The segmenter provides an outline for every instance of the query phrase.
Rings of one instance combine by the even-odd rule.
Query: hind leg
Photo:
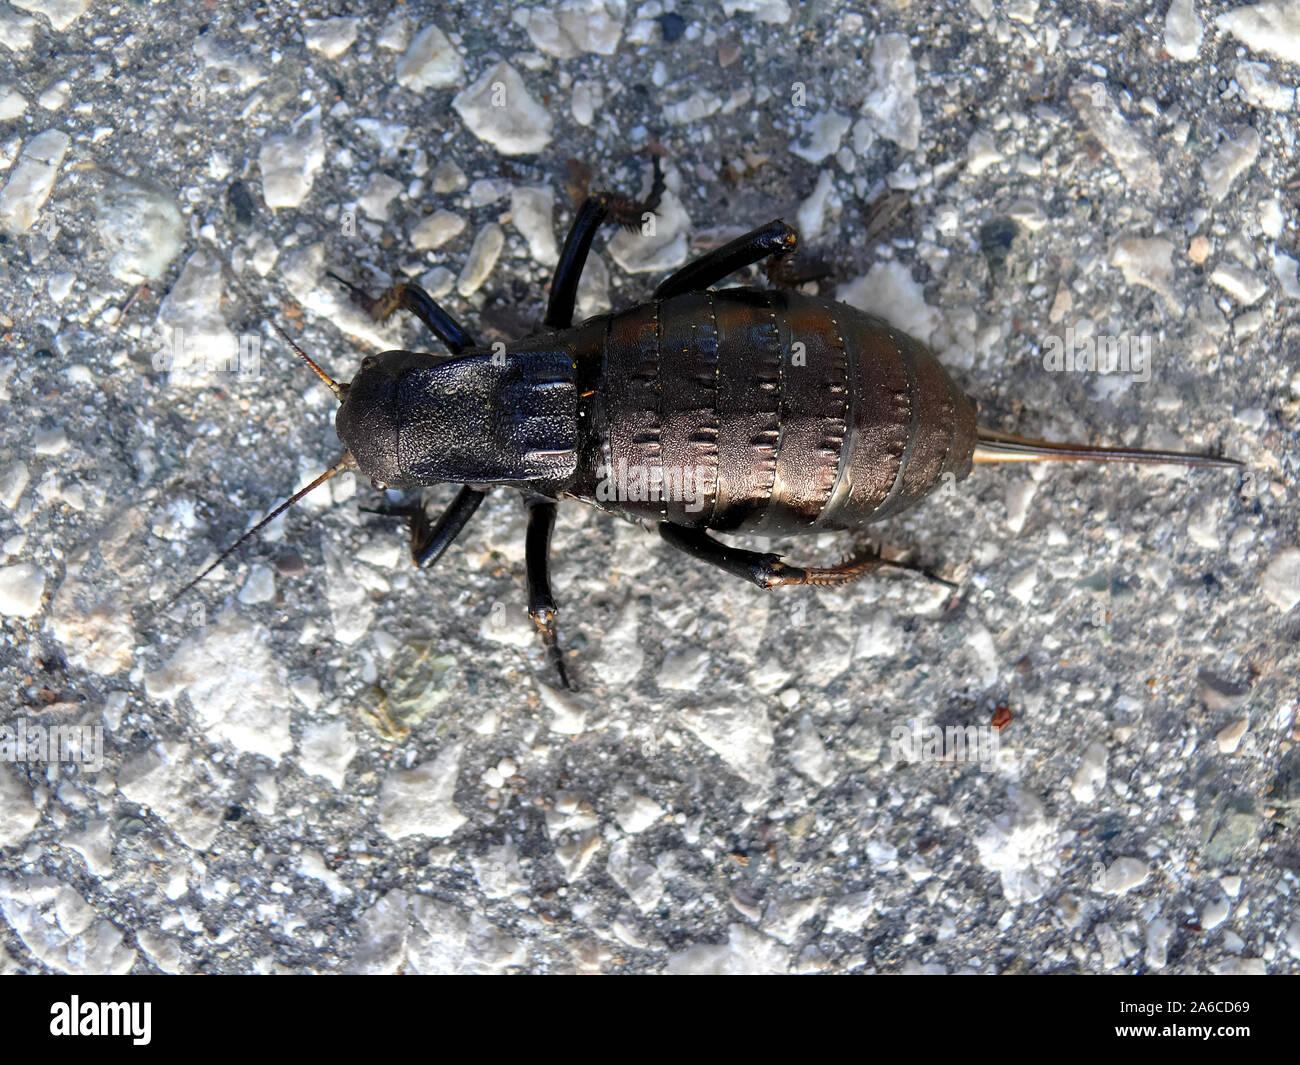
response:
[[[912,571],[950,587],[954,585],[917,567],[884,559],[874,552],[860,552],[833,567],[821,568],[802,568],[789,565],[779,555],[729,547],[712,538],[705,531],[662,522],[658,528],[663,539],[693,557],[709,563],[765,589],[799,585],[826,586],[850,583],[876,568],[894,568]]]

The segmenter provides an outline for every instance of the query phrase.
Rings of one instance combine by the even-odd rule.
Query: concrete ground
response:
[[[236,5],[14,0],[0,11],[0,217],[4,300],[0,357],[0,692],[0,971],[57,972],[1294,972],[1300,969],[1300,818],[1297,420],[1300,407],[1297,124],[1300,24],[1294,5],[1216,0],[954,0],[491,3],[265,4],[248,16]],[[959,587],[893,573],[842,588],[764,593],[675,554],[644,528],[564,503],[553,543],[561,632],[582,691],[559,694],[523,610],[523,510],[500,490],[432,573],[409,566],[403,528],[365,511],[382,497],[349,472],[320,489],[173,606],[162,604],[260,515],[339,459],[330,395],[261,319],[275,320],[331,373],[347,380],[367,351],[433,345],[415,321],[369,322],[323,273],[329,268],[376,291],[395,278],[416,278],[484,343],[523,336],[541,316],[556,250],[584,188],[647,189],[648,151],[660,154],[669,186],[652,233],[602,233],[579,296],[581,315],[632,305],[685,259],[773,217],[787,218],[830,270],[817,289],[875,312],[933,346],[993,426],[1031,436],[1210,452],[1242,459],[1245,471],[1116,466],[982,467],[871,534]],[[774,543],[796,561],[828,564],[853,545],[828,536]]]

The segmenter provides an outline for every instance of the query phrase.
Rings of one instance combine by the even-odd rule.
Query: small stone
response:
[[[1215,21],[1219,27],[1236,37],[1252,51],[1263,52],[1293,64],[1300,65],[1300,7],[1292,0],[1272,0],[1272,2],[1237,7],[1218,16]]]
[[[37,567],[29,563],[20,563],[13,565],[0,567],[0,614],[13,617],[30,617],[40,612],[46,575]]]
[[[1158,238],[1131,238],[1119,240],[1112,249],[1109,263],[1122,271],[1126,284],[1145,286],[1155,291],[1167,300],[1173,300],[1172,285],[1174,273],[1173,264],[1174,245],[1169,241]]]
[[[791,10],[786,0],[722,0],[723,11],[728,18],[733,18],[737,12],[749,14],[757,21],[780,25],[790,22]]]
[[[512,222],[527,241],[533,259],[541,265],[550,266],[555,264],[558,259],[558,251],[553,224],[554,193],[549,186],[515,188],[510,191]]]
[[[1112,895],[1122,895],[1144,883],[1150,875],[1150,868],[1146,862],[1134,857],[1124,857],[1118,859],[1107,868],[1094,886],[1100,893]]]
[[[1164,44],[1166,52],[1177,61],[1190,62],[1197,58],[1204,33],[1204,25],[1195,10],[1193,0],[1173,0],[1166,15]]]
[[[32,138],[23,149],[0,196],[0,229],[14,235],[25,233],[31,228],[51,193],[59,168],[71,142],[70,136],[60,130],[47,130]]]
[[[310,725],[304,729],[299,746],[298,762],[305,773],[322,777],[339,789],[344,786],[347,769],[357,752],[358,748],[355,738],[343,721],[333,721],[325,724]]]
[[[621,229],[607,244],[608,253],[623,270],[630,273],[647,272],[653,273],[671,270],[684,263],[687,257],[687,235],[691,221],[683,205],[672,191],[667,190],[652,218],[644,220],[642,228],[635,231]]]
[[[331,59],[336,58],[348,50],[354,42],[358,34],[359,19],[347,17],[336,17],[324,19],[304,18],[304,33],[307,47]]]
[[[1235,754],[1248,728],[1248,718],[1241,718],[1231,722],[1217,733],[1215,738],[1220,752],[1226,754]]]
[[[1208,932],[1222,924],[1227,918],[1232,907],[1225,896],[1208,904],[1202,909],[1199,922],[1204,932]]]
[[[1144,137],[1126,119],[1114,102],[1105,83],[1098,81],[1089,82],[1080,80],[1073,83],[1070,89],[1070,100],[1089,129],[1111,156],[1127,184],[1135,188],[1154,190],[1159,188],[1161,183],[1160,168]]]
[[[1107,778],[1108,753],[1104,744],[1097,742],[1090,745],[1085,751],[1070,786],[1071,793],[1078,803],[1091,803],[1095,801]]]
[[[108,268],[118,280],[135,283],[160,277],[165,272],[180,250],[185,233],[182,215],[174,200],[161,189],[145,181],[104,172],[104,180],[95,197],[97,228],[104,246],[114,253]]]
[[[69,448],[69,442],[65,429],[57,426],[49,429],[39,430],[34,433],[32,449],[35,454],[45,456],[56,456],[64,453]]]
[[[604,100],[603,87],[600,83],[591,81],[579,81],[574,84],[571,99],[571,112],[574,119],[578,124],[587,127],[591,126],[597,112],[603,105]]]
[[[563,60],[572,59],[584,53],[613,55],[622,36],[626,7],[625,0],[562,0],[562,2],[545,7],[516,9],[512,19],[526,30],[534,46],[544,53]]]
[[[29,470],[25,462],[19,460],[7,468],[0,476],[0,505],[11,511],[16,508],[30,480]]]
[[[390,203],[404,190],[403,184],[388,175],[380,173],[373,176],[358,201],[359,206],[372,218],[383,220],[388,216]]]
[[[1289,112],[1294,108],[1296,97],[1296,89],[1279,86],[1268,77],[1270,70],[1266,64],[1241,61],[1234,66],[1234,77],[1246,101],[1256,106],[1280,112]]]
[[[819,164],[837,150],[842,139],[852,125],[852,117],[835,111],[829,111],[818,114],[804,124],[807,142],[802,144],[793,141],[789,146],[791,152],[810,163]]]
[[[28,104],[26,97],[18,90],[12,86],[5,89],[0,95],[0,121],[9,121],[19,117],[26,111]]]
[[[921,114],[917,94],[916,70],[907,37],[901,34],[892,33],[878,36],[873,43],[870,59],[870,79],[861,112],[872,124],[877,133],[893,141],[906,150],[913,151],[918,147],[921,124]]]
[[[467,820],[454,803],[453,798],[458,778],[462,747],[456,743],[443,748],[434,760],[409,770],[390,772],[380,790],[378,810],[379,827],[391,839],[400,839],[413,834],[442,839],[451,835]]]
[[[262,565],[254,565],[250,570],[247,578],[237,597],[240,602],[249,605],[273,601],[275,595],[275,586],[273,574],[269,567]]]
[[[502,61],[489,69],[477,80],[454,98],[452,105],[470,132],[505,155],[535,154],[551,143],[553,122],[548,110],[530,96],[521,77],[509,63]]]
[[[1210,280],[1226,291],[1240,304],[1247,307],[1259,301],[1267,293],[1268,285],[1243,266],[1235,263],[1223,263],[1211,273]]]
[[[12,0],[13,7],[45,16],[56,31],[63,33],[89,6],[90,0]]]
[[[630,834],[640,833],[662,819],[666,810],[647,796],[633,796],[619,805],[614,814],[622,830]]]
[[[445,160],[438,163],[433,170],[432,179],[432,186],[435,193],[441,195],[446,195],[464,188],[469,182],[463,170],[454,161]]]
[[[468,297],[478,290],[490,275],[503,249],[505,238],[501,226],[495,223],[489,223],[482,228],[476,237],[457,281],[457,290],[462,297]]]
[[[1226,140],[1202,163],[1202,171],[1210,198],[1215,201],[1223,200],[1236,178],[1254,163],[1260,151],[1261,141],[1259,134],[1252,128],[1246,127],[1237,137]]]
[[[263,186],[263,197],[267,205],[274,210],[299,207],[310,191],[316,174],[325,161],[324,140],[321,124],[321,111],[318,105],[302,116],[292,125],[290,133],[268,138],[261,147],[259,157]]]
[[[410,239],[412,247],[419,250],[432,250],[440,247],[460,234],[466,226],[465,220],[451,211],[439,210],[423,219],[411,230]]]
[[[0,10],[0,43],[12,52],[31,48],[38,22],[29,16],[19,15],[11,10]]]
[[[396,79],[402,87],[417,92],[461,84],[465,68],[461,55],[439,27],[431,25],[418,34],[397,64]]]
[[[1198,235],[1189,243],[1188,256],[1191,261],[1198,265],[1202,265],[1211,252],[1211,242],[1203,235]]]
[[[1288,548],[1278,553],[1273,559],[1260,578],[1261,591],[1272,604],[1284,613],[1288,612],[1300,602],[1300,549]]]

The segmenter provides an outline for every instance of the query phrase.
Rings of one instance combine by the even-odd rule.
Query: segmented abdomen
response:
[[[880,320],[839,303],[781,291],[730,289],[654,301],[586,323],[574,331],[579,362],[599,360],[598,372],[589,371],[582,408],[587,465],[574,491],[604,507],[656,520],[729,531],[783,534],[857,528],[914,504],[949,472],[960,478],[968,474],[975,437],[975,408],[925,347]]]

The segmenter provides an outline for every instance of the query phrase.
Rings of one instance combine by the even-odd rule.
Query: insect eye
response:
[[[387,483],[382,481],[377,478],[372,478],[372,486],[375,490],[384,491],[388,489]]]
[[[361,365],[361,370],[366,370],[371,368],[376,364],[377,360],[375,356],[371,355],[363,358]]]

